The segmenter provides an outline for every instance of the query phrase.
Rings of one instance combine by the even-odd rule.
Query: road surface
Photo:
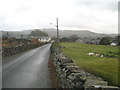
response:
[[[5,88],[50,88],[50,81],[49,74],[48,63],[50,52],[50,48],[51,44],[47,44],[47,45],[42,46],[38,48],[34,49],[28,51],[23,53],[17,54],[13,56],[6,58],[5,59],[3,63],[2,72],[2,87]]]

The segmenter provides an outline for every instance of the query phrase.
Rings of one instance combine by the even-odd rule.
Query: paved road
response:
[[[38,48],[30,50],[26,52],[18,54],[8,58],[7,57],[5,61],[4,59],[3,66],[2,71],[3,69],[2,76],[3,81],[2,84],[3,88],[50,88],[50,82],[49,75],[48,62],[50,51],[49,53],[50,45],[51,44],[47,44],[47,45],[42,46]]]

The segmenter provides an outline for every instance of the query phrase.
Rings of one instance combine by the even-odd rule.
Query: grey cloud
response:
[[[61,27],[66,28],[64,27],[71,28],[79,28],[77,29],[82,28],[91,28],[87,25],[84,25],[79,23],[75,24],[77,23],[72,24],[74,23],[69,23],[67,24],[60,24]]]
[[[23,7],[20,7],[16,9],[15,8],[15,12],[18,12],[29,11],[31,10],[31,8],[26,6],[21,6]]]
[[[27,25],[19,25],[7,24],[3,24],[1,29],[4,30],[12,31],[17,30],[22,30],[27,29],[27,27],[26,29]]]
[[[95,9],[106,10],[104,9],[115,11],[119,10],[118,9],[118,2],[101,2],[103,1],[99,2],[82,2],[78,1],[75,3],[76,7],[79,6],[85,6]]]

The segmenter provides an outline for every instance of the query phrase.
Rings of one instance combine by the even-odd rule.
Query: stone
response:
[[[65,58],[67,59],[65,59],[61,58],[58,60],[60,63],[60,65],[62,65],[66,63],[72,63],[74,62],[70,59]]]
[[[60,68],[63,69],[67,66],[75,66],[75,64],[73,63],[67,63],[60,65]]]
[[[96,85],[107,86],[108,84],[106,81],[100,80],[96,78],[97,79],[93,78],[86,78],[86,80],[84,86],[85,88],[89,88],[94,85]]]

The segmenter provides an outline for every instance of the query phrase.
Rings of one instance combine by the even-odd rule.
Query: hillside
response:
[[[109,34],[95,33],[88,30],[79,30],[81,31],[75,30],[59,30],[59,36],[62,37],[68,37],[72,35],[76,35],[82,38],[86,37],[95,38],[108,36],[113,37],[117,36],[117,34]],[[4,31],[3,34],[5,34],[7,32],[11,33],[10,34],[10,35],[15,36],[25,35],[25,36],[29,34],[30,34],[30,32],[35,30],[35,29],[31,29],[29,30],[17,31]],[[44,31],[45,32],[51,37],[56,37],[56,31],[58,30],[51,28],[52,29],[48,29],[42,28],[44,29],[36,29],[38,30]]]
[[[79,30],[81,31],[75,30],[59,30],[59,36],[62,37],[68,37],[72,35],[76,35],[82,38],[87,37],[95,38],[99,37],[103,37],[107,36],[114,37],[118,35],[116,34],[109,34],[95,33],[88,30]],[[47,34],[48,32],[49,36],[54,37],[56,37],[56,29],[41,29],[44,30]]]

